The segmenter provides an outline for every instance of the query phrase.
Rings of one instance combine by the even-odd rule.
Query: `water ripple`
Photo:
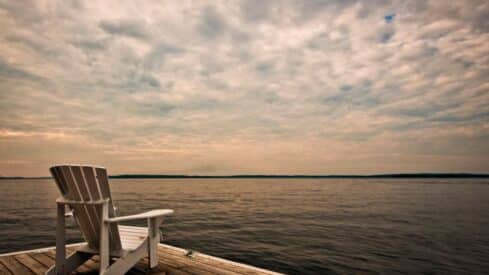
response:
[[[270,179],[265,180],[247,179],[235,179],[135,180],[111,180],[111,185],[118,212],[123,215],[156,208],[173,208],[177,212],[166,220],[163,229],[166,243],[290,274],[413,273],[482,273],[489,271],[487,257],[489,253],[489,186],[486,180],[411,179],[407,180],[373,179],[302,179],[298,180]],[[52,180],[27,180],[5,181],[0,182],[0,253],[55,245],[55,198],[59,195]],[[82,240],[74,222],[68,222],[67,238],[70,242]],[[130,224],[145,225],[145,220]]]

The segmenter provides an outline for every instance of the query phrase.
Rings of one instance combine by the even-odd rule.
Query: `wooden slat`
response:
[[[78,274],[98,274],[99,266],[99,262],[94,260],[95,259],[90,259],[88,260],[76,270],[77,275]]]
[[[22,254],[18,255],[13,256],[21,263],[32,271],[32,273],[39,275],[44,275],[44,274],[47,269],[46,267],[27,254]]]
[[[137,226],[131,226],[119,225],[119,231],[129,232],[137,234],[147,234],[148,230],[147,227]]]
[[[108,198],[112,200],[111,194],[108,181],[108,176],[106,170],[101,168],[95,168],[96,177],[99,184],[100,185],[98,185],[101,192],[103,198]]]
[[[115,212],[109,185],[107,172],[106,169],[98,168],[92,168],[92,172],[94,176],[94,180],[98,183],[97,185],[100,192],[100,196],[104,199],[108,198],[110,199],[109,204],[109,217],[115,217]],[[121,248],[122,245],[120,240],[120,236],[117,224],[111,222],[109,229],[111,249],[117,250]]]
[[[148,230],[146,227],[124,226],[118,226],[121,239],[121,243],[123,248],[126,249],[134,249],[138,247],[146,238],[148,235]]]
[[[160,261],[158,267],[155,268],[151,270],[148,270],[148,259],[147,257],[143,259],[137,264],[137,267],[144,270],[150,274],[157,274],[178,275],[186,275],[193,274],[186,271],[179,269],[173,265],[169,265],[163,261]]]
[[[1,262],[0,263],[0,275],[15,275],[9,271],[5,265]]]
[[[86,272],[91,272],[95,269],[89,265],[89,261],[91,260],[88,260],[88,261],[81,265],[77,270],[77,271]],[[47,257],[52,259],[54,265],[55,259],[55,250],[53,249],[54,250],[50,250],[43,253],[42,254]],[[70,254],[75,251],[74,250],[71,246],[66,248],[69,255]],[[98,266],[97,265],[96,270],[98,270]]]
[[[159,261],[163,263],[169,263],[167,262],[175,263],[179,264],[179,269],[184,271],[188,271],[189,273],[208,274],[236,275],[241,273],[235,272],[231,270],[224,269],[219,266],[217,266],[200,262],[188,257],[181,255],[178,256],[173,254],[159,254]]]
[[[102,199],[102,197],[98,186],[97,185],[96,177],[94,173],[94,169],[91,167],[84,166],[83,168],[82,166],[83,173],[85,176],[86,181],[88,186],[88,189],[91,195],[94,200],[98,200]]]
[[[96,233],[93,228],[90,222],[87,211],[86,207],[83,205],[74,205],[70,206],[74,209],[74,216],[86,241],[93,247],[97,247],[98,244],[96,240]],[[60,166],[59,175],[62,181],[64,181],[69,191],[65,198],[72,200],[80,201],[81,197],[73,180],[69,166]]]
[[[6,256],[0,258],[0,262],[5,265],[10,272],[14,274],[35,274],[29,269],[14,258],[14,256]]]
[[[99,186],[95,173],[95,169],[93,167],[85,166],[81,166],[81,171],[84,177],[85,182],[87,186],[88,191],[92,200],[99,200],[103,198]],[[120,237],[115,224],[111,224],[109,228],[110,241],[110,245],[112,250],[117,250],[121,249]],[[114,215],[113,205],[110,201],[109,210],[109,217],[113,217]],[[97,225],[100,226],[100,224]]]
[[[98,270],[99,268],[99,266],[92,260],[93,258],[92,256],[92,258],[88,260],[76,269],[77,274],[78,273],[85,274],[90,274],[90,273]],[[76,251],[76,247],[68,247],[67,250],[68,254],[70,254]]]
[[[48,256],[43,253],[29,253],[29,255],[48,268],[54,265],[55,264],[55,260]]]
[[[119,232],[125,236],[143,236],[143,237],[147,236],[148,232],[148,228],[147,227],[133,226],[127,226],[119,225],[118,228],[119,228]]]
[[[192,257],[185,256],[186,250],[174,247],[163,245],[159,245],[158,253],[159,257],[158,266],[150,271],[148,268],[148,257],[145,257],[136,264],[127,274],[133,275],[140,274],[152,274],[183,275],[196,274],[203,275],[218,274],[225,275],[248,274],[279,274],[273,272],[209,256],[201,253],[197,253]],[[0,271],[2,266],[9,267],[5,269],[8,275],[17,274],[40,274],[54,264],[55,254],[55,250],[51,249],[44,252],[21,253],[14,256],[8,256],[0,257]],[[95,255],[76,270],[76,274],[81,275],[94,274],[98,274],[99,264],[99,256]],[[72,246],[67,248],[67,252],[72,254],[78,247]],[[36,270],[40,272],[32,272],[29,270]]]
[[[83,184],[79,183],[76,179],[74,174],[74,170],[78,170],[78,167],[70,166],[65,166],[63,170],[67,183],[71,190],[73,190],[73,199],[77,201],[84,201],[83,194]],[[81,209],[84,217],[86,219],[85,223],[88,230],[88,234],[90,235],[91,239],[91,247],[98,247],[99,241],[99,230],[95,227],[94,220],[96,219],[89,210],[89,206],[83,205]]]
[[[122,234],[122,240],[125,241],[138,241],[140,242],[147,238],[147,234],[145,235],[140,235]]]
[[[92,197],[85,182],[84,177],[82,174],[81,168],[76,166],[71,166],[69,167],[73,176],[74,182],[77,186],[79,191],[79,193],[81,200],[92,200]]]
[[[97,254],[90,259],[88,260],[76,270],[76,273],[79,274],[98,274],[99,268],[99,257]]]
[[[68,187],[67,187],[65,182],[63,181],[61,176],[60,173],[60,168],[58,167],[51,167],[50,170],[51,173],[58,187],[58,188],[63,196],[67,195],[68,191],[69,193]]]
[[[185,256],[186,252],[185,250],[166,247],[162,245],[158,247],[160,258],[169,257],[173,260],[175,255],[178,258],[191,259],[192,262],[194,262],[212,266],[217,267],[223,270],[228,271],[234,272],[242,274],[263,274],[267,271],[248,267],[244,265],[221,259],[220,259],[196,252],[194,252],[194,256],[191,258]],[[270,272],[271,275],[274,272]]]
[[[86,201],[89,200],[94,200],[93,196],[90,193],[83,173],[81,167],[75,166],[71,166],[70,168],[74,178],[74,182],[77,186],[80,193],[81,199]],[[98,232],[100,232],[100,215],[98,206],[92,205],[86,205],[85,207],[87,211],[88,217],[93,228],[95,233],[94,238],[98,245],[100,240]],[[97,247],[99,246],[94,246]]]

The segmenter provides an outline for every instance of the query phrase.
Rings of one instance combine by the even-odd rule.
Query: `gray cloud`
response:
[[[214,39],[222,35],[227,29],[227,25],[224,18],[216,10],[216,9],[210,6],[208,6],[203,9],[201,17],[201,21],[199,27],[200,32],[206,37]]]
[[[50,56],[56,56],[61,55],[56,47],[57,46],[50,45],[44,38],[30,37],[26,35],[17,35],[13,34],[15,35],[7,35],[6,38],[7,41],[12,42],[16,44],[20,44],[27,47],[36,52],[39,53]]]
[[[109,41],[107,39],[95,40],[89,40],[85,39],[87,40],[80,40],[74,41],[71,43],[75,46],[85,50],[92,51],[98,51],[106,49],[108,46]]]
[[[36,75],[26,71],[7,64],[3,62],[0,59],[0,78],[7,79],[11,79],[35,81],[40,81],[42,82],[46,80],[43,77]]]
[[[177,55],[183,53],[186,49],[179,47],[167,44],[167,43],[160,42],[153,47],[144,57],[144,64],[146,68],[153,69],[160,69],[164,64],[167,57],[173,55]]]
[[[395,33],[394,31],[390,30],[386,31],[385,31],[380,34],[380,42],[385,43],[389,42],[389,40],[391,40]]]
[[[267,1],[251,0],[249,1],[243,1],[241,4],[241,8],[244,18],[249,21],[254,22],[260,21],[264,20],[269,19],[271,10],[273,7],[273,2],[271,1]]]
[[[191,7],[177,2],[139,3],[135,14],[133,3],[104,1],[97,4],[89,2],[1,2],[0,35],[0,173],[8,175],[22,174],[45,175],[49,164],[64,162],[90,162],[108,166],[114,173],[129,172],[138,165],[138,172],[161,173],[324,173],[324,167],[338,173],[360,173],[440,171],[487,172],[489,149],[489,106],[489,60],[488,5],[483,1],[459,1],[448,4],[440,1],[266,1],[196,2]],[[385,19],[394,13],[392,21]]]
[[[149,34],[148,34],[144,23],[139,21],[131,20],[119,20],[111,21],[103,20],[99,23],[99,27],[106,32],[113,35],[117,35],[130,37],[138,39],[144,39],[148,38]]]

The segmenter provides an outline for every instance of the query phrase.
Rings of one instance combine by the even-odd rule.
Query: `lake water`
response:
[[[162,226],[166,243],[177,246],[290,274],[365,273],[484,273],[489,271],[489,179],[191,179],[179,179],[121,180],[110,180],[115,203],[121,215],[132,214],[156,208],[172,208],[176,212]],[[52,180],[1,180],[0,185],[0,253],[55,245],[55,202],[58,192]],[[76,227],[70,222],[68,232],[70,241],[82,241]]]

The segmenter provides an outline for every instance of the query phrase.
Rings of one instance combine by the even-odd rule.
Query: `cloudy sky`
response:
[[[149,1],[0,1],[0,175],[48,176],[48,166],[59,163],[90,163],[107,167],[110,173],[235,174],[255,173],[282,174],[359,174],[405,172],[489,172],[489,5],[488,1],[344,1]]]

